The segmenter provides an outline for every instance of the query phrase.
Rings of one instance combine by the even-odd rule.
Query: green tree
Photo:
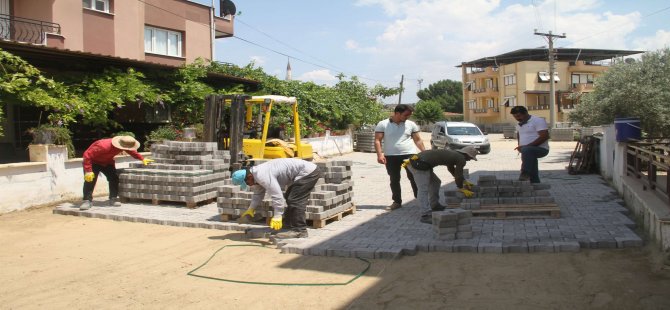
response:
[[[639,117],[644,131],[655,137],[670,137],[670,48],[660,50],[643,55],[640,61],[626,63],[622,62],[613,66],[602,76],[596,79],[594,91],[583,95],[574,112],[570,114],[569,119],[585,126],[610,124],[618,117]]]
[[[431,100],[440,104],[443,111],[457,113],[463,113],[463,87],[461,81],[444,80],[428,85],[428,88],[418,91],[417,95],[420,100],[428,101]]]
[[[443,113],[441,105],[437,102],[433,100],[428,100],[426,101],[420,101],[416,106],[413,115],[417,120],[425,122],[430,123],[437,121],[443,118]]]

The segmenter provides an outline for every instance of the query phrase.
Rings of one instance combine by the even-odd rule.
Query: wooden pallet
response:
[[[192,209],[196,208],[200,206],[216,202],[216,198],[211,198],[196,202],[174,201],[169,200],[151,199],[131,198],[123,197],[119,197],[119,201],[123,203],[139,202],[142,203],[151,202],[152,205],[160,205],[164,203],[171,204],[185,204],[186,208]]]
[[[307,219],[308,225],[311,220],[311,226],[316,229],[325,227],[328,223],[341,220],[343,216],[351,214],[354,214],[356,211],[356,206],[354,205],[351,207],[341,212],[335,214],[329,217],[318,220],[313,220]]]
[[[485,219],[524,219],[547,218],[560,218],[560,208],[555,204],[520,204],[516,205],[506,204],[499,204],[497,205],[486,205],[482,206],[478,209],[472,210],[473,217]]]

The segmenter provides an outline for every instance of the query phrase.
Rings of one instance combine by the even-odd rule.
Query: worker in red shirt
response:
[[[154,160],[144,158],[136,151],[141,144],[131,136],[117,136],[113,138],[103,139],[94,142],[83,154],[84,183],[83,190],[83,197],[84,201],[80,207],[80,210],[87,210],[91,208],[93,198],[92,196],[99,172],[102,172],[108,180],[109,186],[109,206],[119,206],[120,204],[117,200],[119,184],[119,179],[115,165],[114,157],[123,151],[135,158],[142,161],[144,165],[150,164]]]

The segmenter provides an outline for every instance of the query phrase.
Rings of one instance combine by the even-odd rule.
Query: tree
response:
[[[670,48],[660,50],[643,55],[640,61],[632,62],[622,62],[613,66],[602,76],[595,81],[595,87],[593,92],[583,95],[574,112],[569,115],[570,120],[586,126],[610,124],[618,117],[639,117],[644,131],[655,137],[670,137]]]
[[[426,122],[431,123],[439,120],[443,118],[443,112],[441,107],[439,103],[433,100],[428,100],[426,101],[420,101],[416,106],[413,115],[417,120]]]
[[[457,113],[463,113],[463,90],[461,81],[442,80],[429,85],[427,89],[424,89],[417,92],[419,99],[427,101],[431,100],[435,101],[441,105],[443,111]]]

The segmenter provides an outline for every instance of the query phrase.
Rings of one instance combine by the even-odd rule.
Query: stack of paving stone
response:
[[[556,206],[554,198],[550,193],[548,184],[532,184],[528,181],[522,181],[507,179],[498,179],[493,175],[483,175],[478,178],[477,186],[472,189],[474,196],[467,199],[459,190],[446,190],[445,195],[447,199],[447,204],[453,207],[458,207],[468,210],[479,210],[474,213],[486,213],[486,210],[493,214],[493,208],[500,212],[516,213],[525,212],[542,212],[553,217],[560,217],[560,209]],[[515,209],[502,210],[503,207],[511,208],[515,206]],[[500,213],[500,217],[505,217],[504,214]]]
[[[351,161],[340,160],[315,163],[325,176],[319,180],[311,193],[306,210],[306,219],[313,221],[313,227],[319,228],[324,226],[326,220],[341,216],[347,212],[354,212],[355,208],[352,202],[353,194],[353,182],[351,178]],[[223,222],[238,218],[249,207],[253,193],[249,190],[241,190],[239,186],[233,185],[223,185],[218,188],[218,195],[217,204]],[[261,204],[256,210],[256,218],[269,218],[273,216],[271,197],[266,195]]]
[[[196,207],[198,203],[216,198],[218,187],[225,184],[225,180],[230,178],[230,156],[228,151],[218,151],[216,142],[193,142],[167,141],[151,145],[153,163],[145,166],[140,163],[131,163],[129,168],[120,171],[120,184],[119,195],[122,200],[135,199],[146,199],[157,205],[160,201],[183,202],[190,208]]]
[[[355,150],[361,152],[375,152],[374,141],[375,132],[370,128],[369,130],[363,130],[355,132]]]
[[[435,239],[444,240],[467,239],[472,238],[472,224],[471,226],[472,211],[460,209],[447,209],[447,210],[435,212],[432,213],[432,225]]]

